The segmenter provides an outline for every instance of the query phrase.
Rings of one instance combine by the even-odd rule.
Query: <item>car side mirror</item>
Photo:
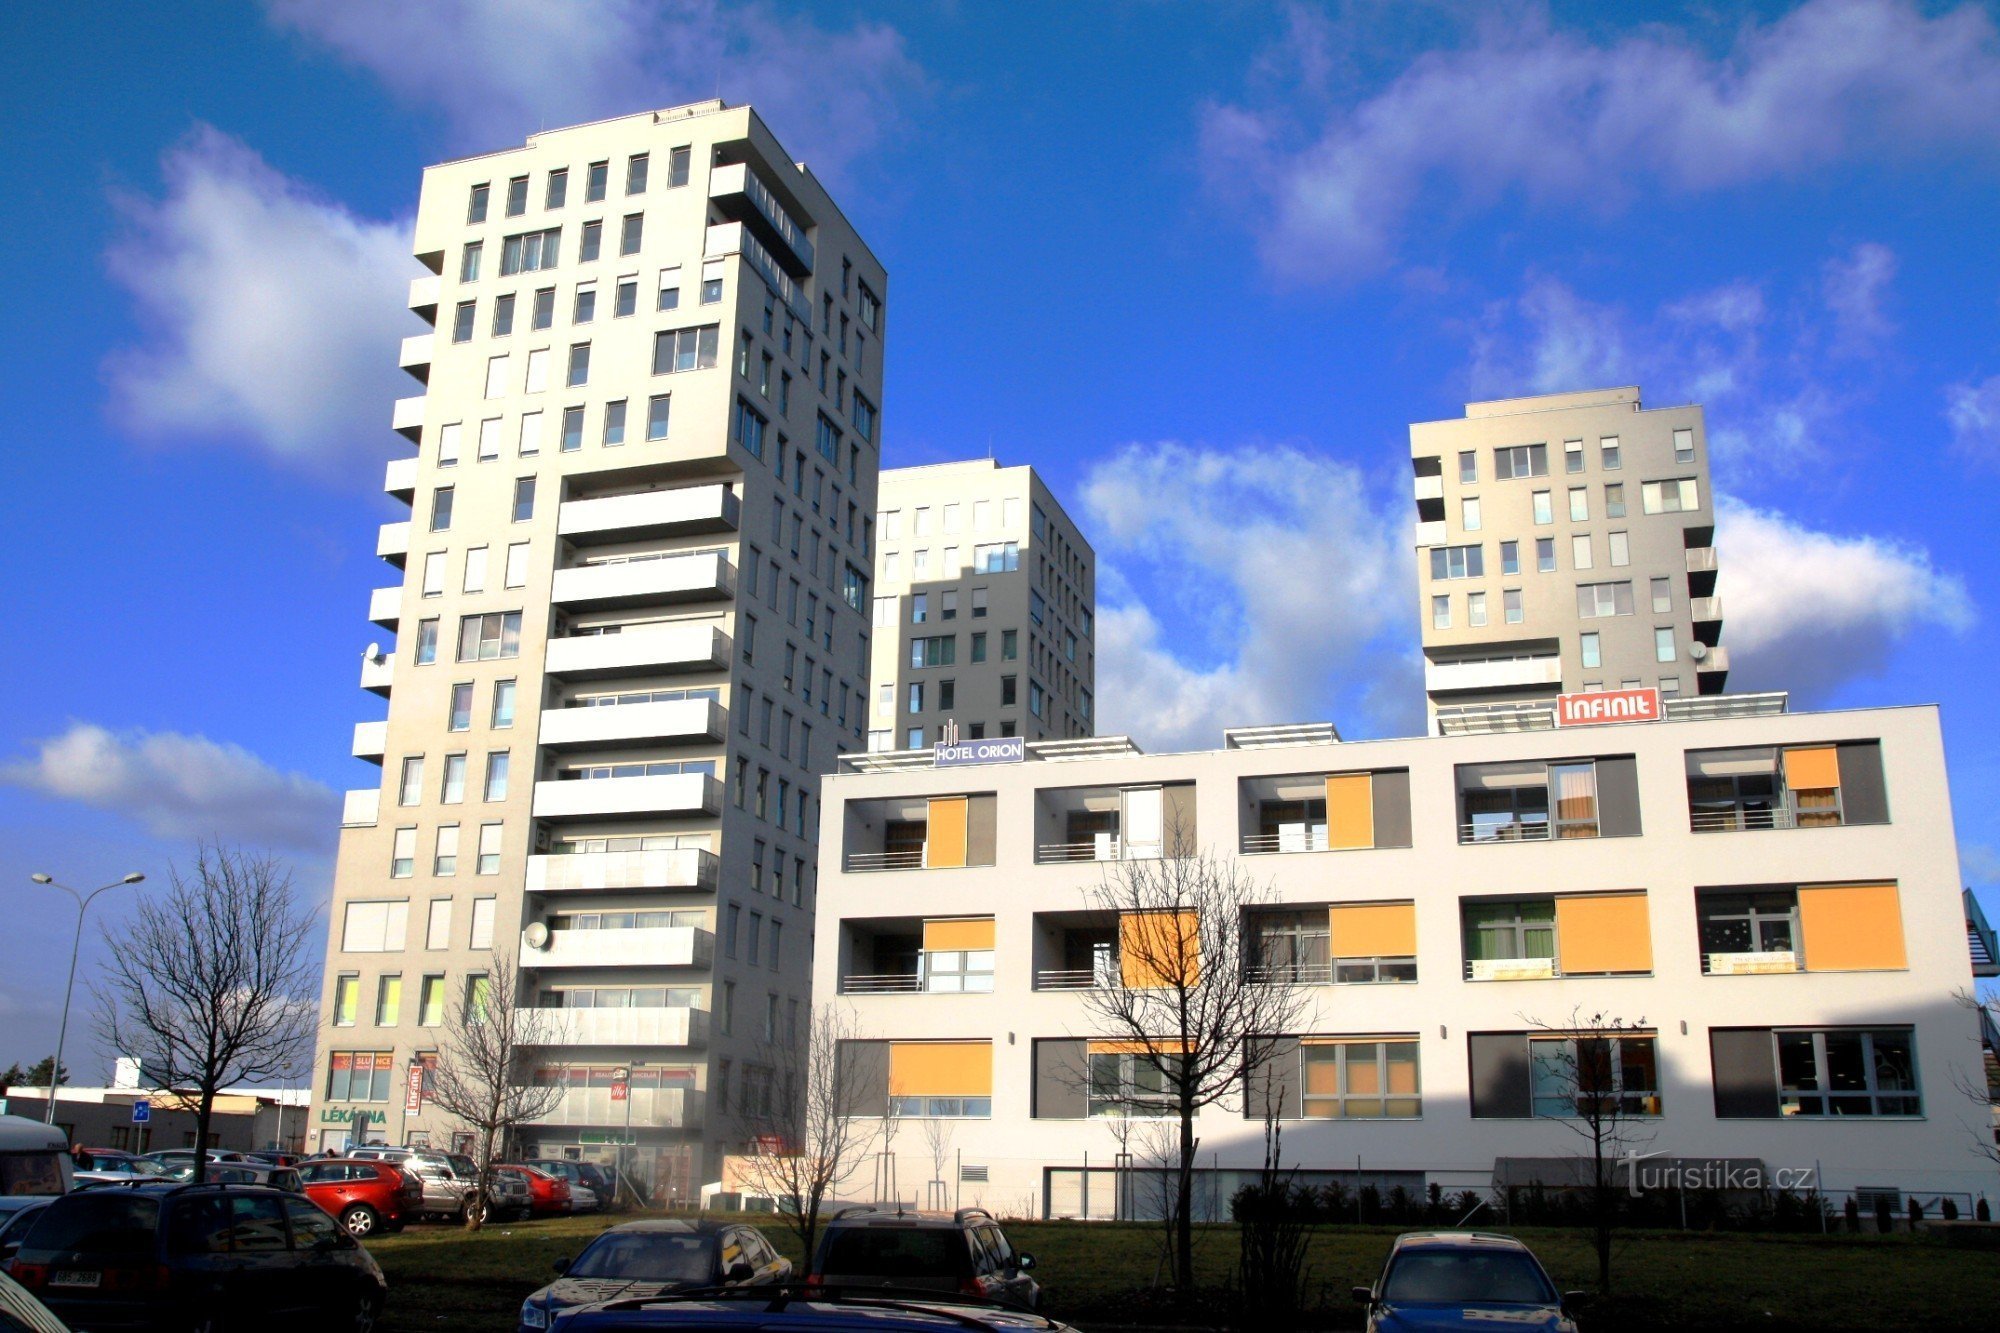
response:
[[[1561,1302],[1565,1307],[1588,1300],[1592,1293],[1587,1290],[1570,1290],[1562,1293]]]
[[[754,1267],[748,1263],[739,1260],[731,1265],[725,1272],[725,1281],[731,1283],[739,1283],[746,1282],[754,1278],[756,1271]]]
[[[570,1259],[566,1257],[559,1257],[553,1261],[552,1268],[555,1274],[560,1276],[566,1273],[571,1263]]]
[[[1372,1305],[1374,1300],[1372,1288],[1365,1286],[1353,1286],[1350,1291],[1351,1298],[1354,1302],[1366,1305]]]
[[[1024,1272],[1034,1269],[1036,1265],[1035,1257],[1031,1254],[1023,1252],[1017,1255],[1017,1267]]]

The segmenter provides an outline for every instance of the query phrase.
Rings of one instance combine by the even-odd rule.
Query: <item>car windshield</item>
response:
[[[610,1278],[658,1282],[707,1282],[714,1272],[714,1238],[709,1236],[632,1232],[606,1234],[590,1245],[566,1271],[566,1278]]]
[[[1505,1250],[1475,1252],[1457,1249],[1407,1250],[1391,1263],[1382,1294],[1384,1301],[1451,1304],[1551,1304],[1557,1298],[1538,1265],[1525,1252]]]
[[[37,1204],[17,1211],[6,1219],[4,1225],[0,1225],[0,1245],[18,1243],[39,1219],[41,1213],[47,1205]]]
[[[132,1254],[152,1251],[159,1210],[158,1200],[122,1190],[105,1190],[70,1195],[44,1209],[23,1243],[23,1249],[83,1252],[97,1254]]]
[[[60,1150],[53,1148],[40,1150],[13,1152],[0,1152],[0,1195],[52,1196],[62,1194],[65,1188],[60,1163]]]
[[[478,1169],[473,1160],[468,1156],[461,1154],[450,1154],[447,1159],[453,1170],[460,1178],[469,1180],[477,1175]]]
[[[859,1275],[896,1278],[960,1276],[968,1266],[966,1246],[958,1231],[941,1228],[850,1226],[830,1231],[823,1270],[829,1275]]]

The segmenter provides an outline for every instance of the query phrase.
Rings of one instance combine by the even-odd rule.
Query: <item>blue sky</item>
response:
[[[324,893],[338,791],[379,777],[346,754],[352,724],[382,708],[356,687],[378,522],[399,516],[379,478],[404,445],[387,427],[408,276],[407,223],[426,162],[516,143],[537,127],[722,95],[758,105],[782,141],[824,175],[892,274],[883,457],[890,466],[992,452],[1040,467],[1095,537],[1102,563],[1099,692],[1104,723],[1158,749],[1218,743],[1222,725],[1332,717],[1352,736],[1419,729],[1406,427],[1482,396],[1638,382],[1652,404],[1704,401],[1715,452],[1733,688],[1791,687],[1796,707],[1941,702],[1967,878],[2000,877],[2000,725],[1976,663],[2000,660],[1992,499],[2000,457],[2000,16],[1990,4],[1857,0],[1739,6],[1394,3],[792,4],[212,2],[148,10],[110,3],[12,6],[0,20],[0,71],[9,90],[0,212],[17,258],[5,291],[7,616],[18,637],[0,676],[0,890],[17,943],[0,983],[0,1063],[51,1048],[68,930],[63,899],[26,881],[34,869],[88,888],[136,867],[158,877],[202,834],[274,847]],[[95,1076],[98,1058],[73,1030],[71,1065]]]

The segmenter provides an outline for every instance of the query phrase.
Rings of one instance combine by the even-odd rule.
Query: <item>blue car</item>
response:
[[[572,1309],[561,1314],[554,1325],[556,1333],[621,1333],[626,1330],[660,1330],[667,1333],[895,1333],[1076,1333],[1072,1328],[1038,1314],[976,1297],[922,1289],[844,1288],[816,1283],[765,1287],[740,1287],[622,1300]]]
[[[1353,1299],[1368,1306],[1368,1333],[1425,1333],[1466,1330],[1488,1333],[1501,1326],[1518,1333],[1576,1333],[1568,1302],[1580,1293],[1560,1293],[1542,1265],[1525,1245],[1510,1236],[1468,1232],[1407,1233],[1396,1239],[1375,1286],[1352,1288]]]

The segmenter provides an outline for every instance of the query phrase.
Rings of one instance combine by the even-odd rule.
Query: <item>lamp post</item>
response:
[[[133,872],[112,883],[104,885],[86,894],[80,894],[75,890],[54,880],[47,873],[33,873],[30,878],[35,883],[60,889],[77,902],[77,916],[58,1041],[50,1073],[50,1086],[45,1122],[52,1125],[55,1119],[57,1092],[61,1080],[62,1058],[81,935],[88,905],[100,894],[110,889],[143,881],[144,873]]]

